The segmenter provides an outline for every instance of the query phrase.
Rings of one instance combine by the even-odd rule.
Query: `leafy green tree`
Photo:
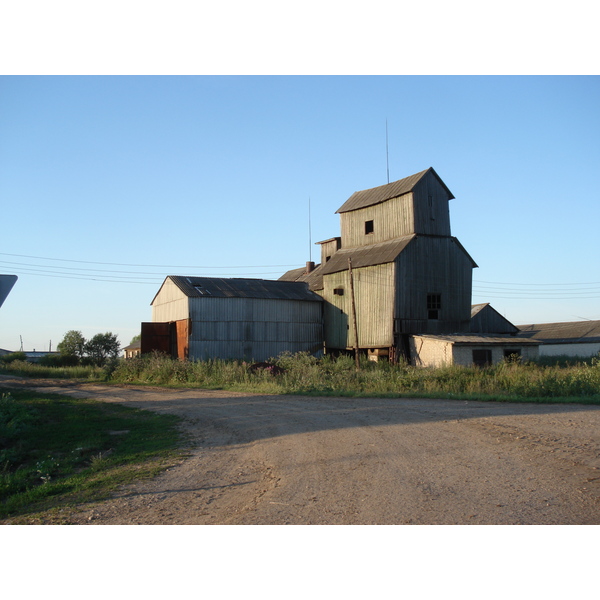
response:
[[[138,341],[141,341],[141,333],[135,336],[131,339],[130,344],[132,344]]]
[[[62,357],[68,357],[75,358],[78,362],[83,358],[85,350],[86,341],[81,332],[74,330],[69,330],[64,336],[62,341],[58,344],[57,348]]]
[[[117,358],[120,350],[120,344],[116,335],[109,332],[102,334],[97,334],[90,340],[86,343],[84,349],[87,356],[94,365],[103,366],[110,358]]]

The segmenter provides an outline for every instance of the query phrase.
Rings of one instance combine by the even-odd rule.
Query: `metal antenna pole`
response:
[[[387,177],[387,183],[389,184],[390,181],[389,176],[389,163],[388,142],[388,128],[387,117],[386,120],[386,157]]]
[[[309,261],[312,262],[312,244],[311,223],[311,202],[310,197],[309,195],[308,204],[308,221],[309,243]]]

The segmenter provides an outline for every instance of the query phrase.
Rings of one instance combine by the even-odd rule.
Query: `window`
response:
[[[519,362],[521,359],[521,350],[522,349],[519,348],[515,349],[504,349],[504,359],[508,362]]]
[[[472,351],[473,365],[480,367],[484,367],[492,364],[492,351],[489,349],[478,349]]]
[[[435,220],[435,215],[434,208],[433,199],[432,195],[428,195],[428,203],[430,218],[431,220]]]
[[[427,294],[427,302],[428,320],[435,320],[439,319],[439,312],[441,309],[441,294]]]
[[[344,295],[344,288],[334,288],[333,293],[335,294],[333,295],[337,295],[341,296]]]
[[[374,231],[374,221],[372,220],[368,220],[370,221],[365,221],[365,234],[372,234]]]

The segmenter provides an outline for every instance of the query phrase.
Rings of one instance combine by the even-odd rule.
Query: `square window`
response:
[[[341,296],[344,295],[344,289],[342,288],[334,288],[333,293],[335,294],[333,295],[337,295]]]
[[[492,351],[489,349],[480,349],[474,350],[472,352],[473,363],[475,366],[482,367],[488,366],[492,364]]]
[[[368,220],[370,221],[365,221],[365,234],[372,234],[374,231],[374,221],[372,220]]]

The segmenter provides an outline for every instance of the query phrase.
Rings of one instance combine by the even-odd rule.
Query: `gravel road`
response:
[[[119,491],[111,500],[81,509],[69,518],[75,524],[550,524],[600,524],[600,406],[518,404],[449,400],[316,398],[293,396],[267,396],[219,391],[185,390],[46,382],[39,389],[79,397],[85,397],[183,416],[184,428],[193,443],[189,457],[151,481],[138,483]]]

